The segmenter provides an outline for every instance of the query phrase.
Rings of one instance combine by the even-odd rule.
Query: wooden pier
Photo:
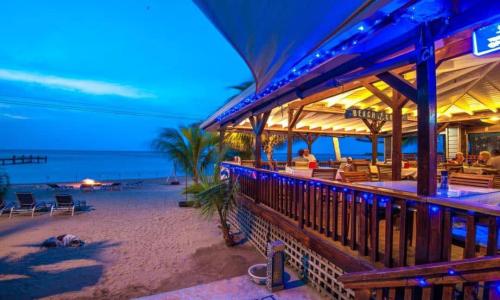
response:
[[[12,157],[6,158],[0,158],[0,165],[7,165],[26,164],[34,164],[47,163],[47,156],[20,155],[20,156],[13,155]]]

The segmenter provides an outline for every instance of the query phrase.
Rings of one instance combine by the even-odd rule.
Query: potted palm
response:
[[[228,222],[228,216],[235,205],[235,197],[238,186],[236,182],[232,184],[231,179],[220,179],[218,172],[214,172],[214,177],[203,177],[199,184],[200,189],[195,195],[196,199],[198,200],[201,207],[201,215],[210,219],[216,214],[220,222],[219,227],[221,230],[223,238],[227,246],[234,246],[235,242],[233,237],[230,232],[230,226]]]

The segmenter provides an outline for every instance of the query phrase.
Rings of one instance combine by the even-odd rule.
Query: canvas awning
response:
[[[384,13],[390,13],[408,1],[384,0],[380,1],[364,0],[327,0],[305,1],[301,0],[281,1],[258,0],[244,1],[195,0],[196,3],[245,60],[252,72],[259,91],[274,79],[284,76],[288,71],[313,52],[329,39],[336,35],[340,35],[355,24],[359,23],[363,20],[384,8]]]
[[[349,1],[331,0],[305,1],[298,0],[286,1],[269,1],[265,0],[241,1],[193,0],[244,59],[253,73],[256,84],[254,95],[252,89],[247,90],[246,97],[239,97],[220,110],[201,126],[205,128],[217,122],[223,124],[227,122],[239,122],[243,116],[265,109],[269,110],[275,107],[340,82],[334,80],[339,76],[379,63],[402,51],[410,51],[418,37],[418,28],[424,23],[430,23],[437,37],[445,37],[473,24],[487,20],[499,10],[498,4],[488,4],[490,10],[484,10],[482,6],[486,1],[462,1],[454,3],[444,0],[423,0],[403,1],[393,0],[371,1],[353,0]],[[415,62],[415,57],[409,57],[407,61],[401,61],[401,65]]]

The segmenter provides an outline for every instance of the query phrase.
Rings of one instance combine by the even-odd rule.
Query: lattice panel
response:
[[[309,284],[322,294],[337,299],[349,300],[354,299],[354,292],[349,289],[345,289],[341,283],[336,280],[339,276],[343,274],[343,270],[339,268],[318,254],[308,249],[303,245],[284,231],[261,218],[252,214],[253,213],[242,207],[240,207],[232,212],[229,218],[231,226],[243,232],[253,245],[265,256],[266,246],[268,240],[281,240],[286,244],[287,263],[298,272],[300,276],[304,277],[305,270],[307,270],[306,276]]]

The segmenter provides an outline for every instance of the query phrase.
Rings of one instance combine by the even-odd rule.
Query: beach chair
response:
[[[11,205],[7,205],[3,197],[1,195],[0,197],[0,217],[3,213],[3,212],[8,210],[10,206]]]
[[[110,184],[103,185],[102,188],[106,190],[117,191],[121,191],[123,186],[121,182],[114,182]]]
[[[14,213],[31,213],[31,217],[34,217],[34,215],[37,210],[41,210],[46,208],[46,206],[45,202],[36,203],[35,199],[32,193],[24,192],[17,192],[16,195],[17,201],[17,205],[13,206],[10,210],[9,218],[11,218]]]
[[[391,181],[392,179],[392,166],[390,165],[377,165],[379,182],[380,181]]]
[[[370,181],[370,178],[368,173],[363,171],[359,172],[355,171],[352,172],[346,171],[340,173],[343,182],[349,182],[347,183],[354,182],[365,182]]]
[[[55,195],[56,202],[52,205],[50,213],[51,217],[55,211],[67,211],[71,212],[71,216],[74,216],[74,213],[76,209],[84,205],[82,204],[78,201],[74,202],[72,195],[68,194],[58,194],[60,195]]]
[[[73,187],[71,186],[63,185],[59,185],[54,183],[50,183],[46,185],[48,186],[54,190],[62,190],[73,189]]]
[[[313,169],[312,176],[312,177],[324,179],[329,180],[334,180],[336,175],[337,169],[329,168],[325,169],[319,168],[315,168],[317,169]]]
[[[494,175],[479,175],[475,174],[455,173],[450,174],[449,184],[453,184],[478,187],[487,188],[493,188]]]

